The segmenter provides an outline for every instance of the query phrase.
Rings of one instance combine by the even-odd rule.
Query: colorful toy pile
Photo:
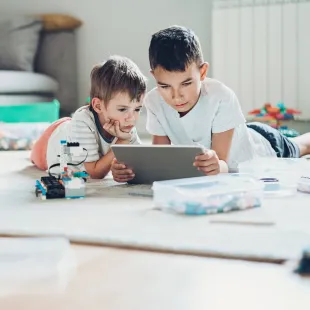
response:
[[[272,106],[270,103],[266,103],[262,109],[255,109],[249,112],[250,115],[254,115],[254,120],[266,122],[271,126],[277,129],[282,132],[285,136],[290,137],[295,137],[300,134],[294,129],[290,129],[286,126],[282,126],[282,121],[289,120],[293,120],[295,115],[301,114],[302,113],[298,110],[287,108],[285,107],[284,103],[280,102],[276,106]]]
[[[24,122],[16,123],[8,123],[0,122],[0,150],[30,150],[35,142],[42,134],[50,124],[48,123],[22,123]]]

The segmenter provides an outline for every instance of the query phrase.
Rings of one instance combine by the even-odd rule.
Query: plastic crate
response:
[[[239,174],[220,174],[216,176],[207,176],[181,179],[164,181],[157,181],[153,183],[153,197],[155,206],[160,209],[170,212],[192,215],[202,215],[235,211],[258,207],[261,205],[261,199],[263,195],[263,183],[251,176]]]
[[[34,103],[19,105],[0,105],[0,122],[10,123],[25,122],[31,122],[29,123],[38,122],[47,122],[51,123],[59,119],[59,114],[60,104],[58,100],[53,100],[52,102]]]

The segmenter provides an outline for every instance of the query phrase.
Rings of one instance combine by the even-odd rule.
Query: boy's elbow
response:
[[[92,180],[93,179],[102,179],[107,175],[109,171],[104,171],[99,169],[99,166],[97,166],[97,162],[94,162],[90,163],[84,163],[84,166],[86,171]]]
[[[85,171],[88,173],[91,179],[101,179],[105,178],[108,173],[109,172],[99,171],[101,172],[97,171],[93,170],[94,171],[88,171],[90,172]]]
[[[89,175],[91,179],[102,179],[102,178],[98,173],[94,172],[88,172]]]

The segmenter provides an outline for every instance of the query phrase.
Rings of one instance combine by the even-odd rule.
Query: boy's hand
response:
[[[131,133],[121,131],[119,121],[110,120],[108,119],[106,123],[103,125],[103,129],[113,136],[114,136],[122,140],[130,140],[131,138]]]
[[[129,181],[133,179],[135,175],[134,174],[132,170],[127,167],[123,163],[119,163],[115,157],[112,162],[111,169],[113,177],[113,179],[117,182],[124,183]]]
[[[204,174],[209,175],[215,175],[220,173],[220,162],[218,157],[215,151],[211,150],[206,150],[204,154],[199,155],[195,157],[195,160],[193,165],[197,167],[200,171],[204,172]]]

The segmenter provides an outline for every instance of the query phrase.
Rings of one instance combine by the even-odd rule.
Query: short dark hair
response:
[[[203,56],[199,40],[195,33],[190,29],[180,26],[173,26],[162,30],[152,35],[152,37],[149,48],[149,60],[151,69],[154,70],[158,65],[169,71],[185,71],[187,66],[188,66],[195,62],[200,66],[203,62]]]
[[[141,97],[146,91],[146,79],[136,64],[128,58],[120,56],[111,56],[106,62],[96,65],[91,72],[91,84],[90,97],[92,100],[95,96],[107,103],[113,98],[113,96],[119,93],[127,93],[132,101],[135,100],[140,101]]]

